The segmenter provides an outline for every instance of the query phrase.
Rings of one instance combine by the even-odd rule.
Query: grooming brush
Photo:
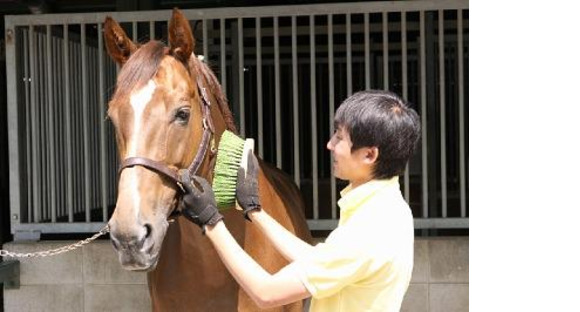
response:
[[[234,134],[227,130],[222,134],[218,148],[216,164],[214,170],[214,176],[212,185],[219,211],[227,210],[236,204],[236,189],[238,168],[241,167],[247,170],[247,157],[248,153],[253,153],[254,143],[254,139],[243,139]],[[236,206],[237,209],[241,210],[237,205]]]

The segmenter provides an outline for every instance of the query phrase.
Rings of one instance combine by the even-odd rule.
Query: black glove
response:
[[[179,177],[184,189],[185,193],[182,200],[183,204],[182,212],[185,217],[202,228],[205,234],[205,225],[213,225],[223,219],[223,216],[219,213],[213,190],[207,181],[203,178],[195,176],[191,180],[189,172],[186,168],[179,170]],[[194,182],[202,188],[200,190],[194,183]]]
[[[251,221],[248,215],[249,212],[253,210],[260,210],[261,208],[258,189],[258,171],[259,167],[257,159],[253,153],[249,153],[247,157],[247,165],[248,169],[247,172],[241,166],[238,170],[236,192],[236,198],[238,203],[243,209],[244,216],[247,220]]]

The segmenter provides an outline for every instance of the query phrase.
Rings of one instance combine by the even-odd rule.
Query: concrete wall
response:
[[[47,258],[21,259],[20,270],[21,270],[20,289],[4,289],[4,312],[20,311],[149,311],[150,307],[145,273],[135,273],[121,270],[109,241],[99,240],[75,251]],[[458,238],[441,238],[417,239],[415,245],[415,263],[413,277],[401,311],[408,312],[453,312],[468,311],[469,278],[469,241],[467,236]],[[31,252],[55,248],[72,242],[57,241],[33,243],[8,243],[2,248],[19,252]]]

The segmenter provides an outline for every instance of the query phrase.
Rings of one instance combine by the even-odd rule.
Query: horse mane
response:
[[[190,71],[197,75],[201,74],[203,76],[208,88],[210,92],[209,93],[214,95],[221,113],[224,119],[226,125],[226,129],[236,134],[238,134],[237,126],[236,125],[225,94],[217,78],[211,69],[203,62],[199,60],[193,54],[189,61]]]

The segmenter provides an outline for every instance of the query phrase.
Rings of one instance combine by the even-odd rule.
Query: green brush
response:
[[[235,204],[236,194],[237,175],[239,167],[247,168],[247,154],[253,152],[254,144],[254,139],[248,139],[244,140],[226,129],[222,135],[219,143],[212,187],[215,195],[217,204],[220,211],[230,208]]]

